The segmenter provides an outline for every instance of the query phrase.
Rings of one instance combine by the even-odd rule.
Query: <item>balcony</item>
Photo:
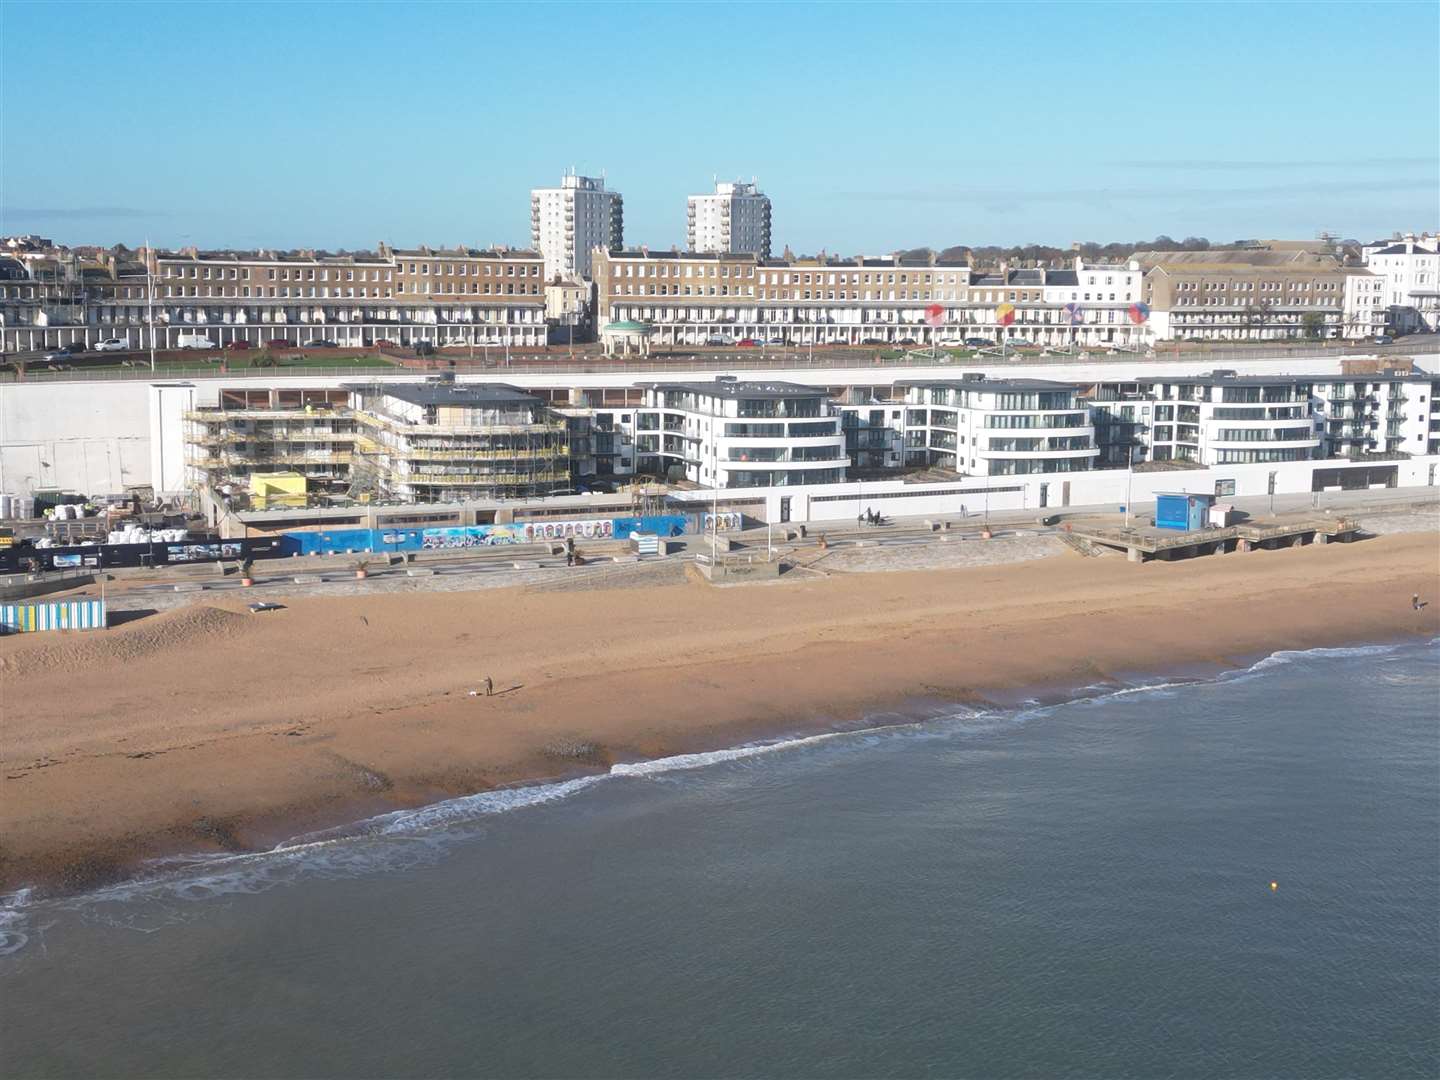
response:
[[[721,471],[730,472],[781,470],[786,472],[793,471],[824,470],[849,467],[852,463],[850,457],[842,455],[832,459],[804,461],[753,461],[747,462],[720,460],[719,467]]]
[[[1247,449],[1314,448],[1320,446],[1322,440],[1317,432],[1311,438],[1301,439],[1234,440],[1215,438],[1209,441],[1211,446],[1218,449],[1232,449],[1243,450]]]
[[[1026,451],[1006,450],[975,450],[976,456],[985,460],[1006,459],[1032,460],[1037,459],[1077,459],[1098,457],[1102,451],[1096,447],[1062,450],[1046,449]]]

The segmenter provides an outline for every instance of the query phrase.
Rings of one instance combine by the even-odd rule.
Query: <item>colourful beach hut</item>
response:
[[[1208,525],[1210,508],[1215,501],[1215,496],[1211,494],[1181,492],[1177,493],[1158,492],[1156,498],[1155,527],[1179,531],[1196,531],[1204,528]]]

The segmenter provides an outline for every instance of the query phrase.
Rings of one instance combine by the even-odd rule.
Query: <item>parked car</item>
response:
[[[1391,344],[1395,341],[1392,335],[1379,335],[1374,338],[1374,343],[1378,345],[1386,345]]]
[[[581,493],[577,489],[571,488],[558,488],[550,490],[546,493],[547,497],[573,496]]]
[[[245,340],[234,340],[224,346],[225,350],[236,351],[243,351],[252,349],[251,343]]]
[[[273,338],[265,341],[265,347],[271,349],[286,349],[294,347],[288,339],[284,338]]]
[[[317,338],[307,342],[304,347],[314,349],[331,349],[340,347],[335,341],[323,338]]]
[[[915,339],[907,338],[906,339],[902,339],[895,344],[902,346],[915,346],[917,343]]]
[[[730,343],[723,336],[713,335],[706,338],[706,346],[724,346]]]
[[[177,335],[176,347],[183,350],[207,350],[217,348],[216,344],[208,336],[201,334],[190,333]]]
[[[737,347],[758,347],[759,343],[755,338],[744,338],[735,343]]]
[[[119,338],[107,338],[95,343],[93,347],[94,351],[99,352],[109,352],[128,351],[130,348],[129,342],[125,339]]]
[[[995,344],[994,340],[978,337],[964,338],[964,343],[966,346],[980,348],[989,347],[993,347]]]
[[[432,342],[422,341],[415,344],[415,351],[417,355],[422,357],[434,355],[436,350],[435,346]]]

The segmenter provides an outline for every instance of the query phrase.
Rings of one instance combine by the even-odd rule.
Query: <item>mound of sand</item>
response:
[[[193,605],[166,612],[104,631],[66,632],[38,635],[29,640],[13,639],[17,648],[7,654],[0,654],[0,675],[7,679],[19,679],[50,672],[85,669],[135,662],[159,651],[237,637],[255,625],[248,615],[205,605]]]

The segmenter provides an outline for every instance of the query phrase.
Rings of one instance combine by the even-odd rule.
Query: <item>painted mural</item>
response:
[[[611,539],[614,535],[613,521],[609,519],[558,522],[540,521],[505,524],[422,529],[422,548],[429,550],[483,547],[533,543],[570,538],[579,539]]]

